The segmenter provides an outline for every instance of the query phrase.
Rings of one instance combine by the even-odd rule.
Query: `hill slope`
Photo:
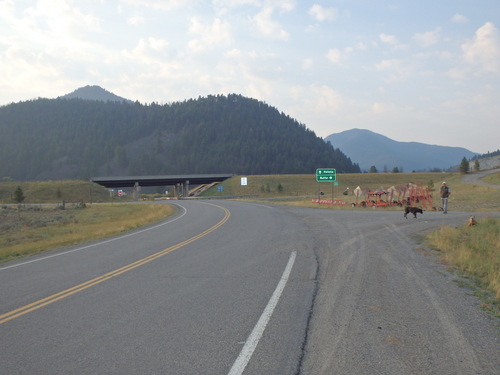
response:
[[[337,168],[338,172],[359,172],[359,167],[337,149],[326,143],[306,127],[267,104],[237,95],[224,96],[220,95],[163,105],[143,105],[139,103],[85,100],[79,99],[43,99],[11,104],[0,108],[0,179],[7,177],[17,180],[71,179],[100,176],[211,173],[226,173],[247,174],[314,173],[316,168],[327,167]]]
[[[363,171],[368,171],[371,166],[375,166],[379,172],[385,169],[390,171],[395,167],[406,172],[417,171],[427,171],[436,169],[443,170],[460,164],[463,157],[470,159],[476,154],[464,148],[431,145],[415,142],[399,142],[368,130],[360,129],[354,129],[343,132],[332,134],[324,139],[330,142],[334,147],[339,149],[357,163]]]

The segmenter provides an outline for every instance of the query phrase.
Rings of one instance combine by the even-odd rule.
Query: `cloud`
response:
[[[133,16],[129,18],[128,18],[127,22],[132,25],[136,26],[137,25],[143,24],[145,21],[144,17],[140,16]]]
[[[170,71],[175,64],[172,60],[172,54],[169,48],[169,44],[167,40],[151,37],[146,38],[141,38],[136,46],[131,51],[125,50],[121,52],[120,56],[116,57],[114,61],[124,66],[130,66],[137,65],[138,68],[142,70],[146,67],[150,70],[154,70],[158,76],[162,76],[167,70]]]
[[[418,42],[418,43],[424,47],[428,47],[437,43],[438,43],[439,39],[439,35],[441,30],[438,26],[435,30],[422,33],[418,33],[414,35],[413,39]]]
[[[5,66],[9,65],[17,67],[9,78],[11,81],[22,80],[28,70],[36,72],[42,81],[48,76],[42,72],[53,73],[59,71],[59,76],[66,74],[86,74],[90,65],[96,62],[105,60],[110,51],[91,39],[101,34],[101,20],[91,12],[86,12],[77,7],[73,6],[73,2],[60,0],[40,0],[16,13],[12,2],[0,2],[0,18],[4,19],[0,36],[0,42],[3,46],[0,50],[0,69],[5,70]],[[15,51],[16,60],[9,60],[7,51]],[[77,72],[81,67],[85,67],[83,71]]]
[[[394,50],[402,50],[406,48],[407,46],[399,41],[399,39],[394,35],[387,34],[383,33],[381,33],[380,35],[379,33],[379,38],[383,43],[393,47]]]
[[[364,51],[368,49],[367,45],[361,42],[357,42],[355,46],[348,46],[340,50],[336,48],[330,49],[326,54],[327,59],[331,62],[335,64],[340,64],[344,60],[348,58],[353,55],[357,51]]]
[[[468,19],[464,16],[460,14],[455,14],[451,19],[452,22],[455,23],[464,23],[468,22]]]
[[[381,114],[386,113],[393,112],[397,110],[397,106],[395,104],[391,103],[385,103],[377,102],[372,105],[372,113],[377,114]]]
[[[377,64],[375,66],[377,70],[390,70],[399,69],[399,68],[401,65],[401,60],[394,59],[390,59],[388,60],[383,60]]]
[[[0,18],[7,19],[14,17],[15,13],[15,8],[14,1],[12,0],[6,0],[4,1],[0,1]]]
[[[278,1],[276,5],[271,2],[269,4],[264,6],[259,13],[252,17],[252,22],[254,26],[262,36],[272,39],[285,41],[289,40],[290,35],[288,31],[284,30],[279,22],[275,21],[272,17],[275,9],[276,8],[283,12],[287,12],[293,10],[293,3],[286,1]]]
[[[241,7],[246,5],[250,5],[257,6],[260,4],[260,0],[212,0],[213,4],[216,8],[234,8]]]
[[[165,51],[169,44],[166,40],[152,37],[150,37],[146,39],[148,40],[142,39],[140,40],[139,45],[137,48],[141,50],[140,52],[143,53],[147,53],[147,49],[152,50],[150,51],[160,52]]]
[[[468,75],[469,73],[469,69],[461,68],[450,68],[446,73],[446,75],[454,80],[461,80],[465,79]]]
[[[124,0],[128,3],[137,7],[144,7],[162,10],[167,11],[177,9],[186,6],[186,0]]]
[[[411,74],[413,69],[406,60],[402,59],[385,59],[376,64],[375,65],[376,70],[383,71],[387,71],[390,75],[384,79],[387,82],[401,82],[406,81]]]
[[[320,5],[316,4],[315,4],[309,9],[308,14],[315,19],[320,22],[328,21],[332,21],[337,17],[338,13],[338,11],[334,8],[325,8]]]
[[[260,3],[260,0],[212,0],[213,5],[215,13],[219,16],[224,16],[231,13],[232,10],[236,8],[240,8],[244,6],[250,6],[259,7]]]
[[[354,49],[359,50],[363,50],[363,51],[368,49],[368,47],[365,43],[361,42],[358,42],[354,48]]]
[[[380,40],[385,43],[388,44],[395,46],[397,46],[399,43],[398,39],[395,36],[382,33],[382,34],[379,35]]]
[[[496,73],[500,73],[500,39],[499,32],[493,23],[487,22],[477,30],[474,37],[469,41],[461,45],[461,47],[464,54],[464,60],[472,66],[480,69],[484,72]]]
[[[311,86],[311,90],[315,98],[315,109],[320,112],[333,114],[339,111],[342,105],[343,100],[340,94],[335,90],[325,85],[320,86]]]
[[[331,49],[327,52],[326,56],[332,63],[336,64],[340,63],[340,62],[342,58],[342,53],[339,49],[333,48],[335,49]]]
[[[257,99],[266,101],[276,96],[278,91],[283,90],[283,73],[282,62],[279,56],[274,53],[265,52],[257,50],[250,50],[233,48],[223,54],[223,58],[218,62],[217,67],[218,76],[216,84],[217,88],[216,92],[237,92]],[[284,98],[287,95],[283,95],[277,95]]]
[[[282,12],[289,12],[295,9],[295,1],[293,0],[271,0],[267,3],[272,4]]]
[[[26,10],[26,14],[40,27],[40,25],[46,25],[49,30],[62,36],[67,34],[76,35],[80,35],[86,32],[100,32],[101,28],[99,19],[90,13],[83,13],[79,8],[70,6],[71,3],[63,0],[39,0],[35,7],[31,7]]]
[[[189,41],[188,45],[191,51],[198,52],[208,49],[219,44],[228,43],[232,41],[230,24],[217,18],[210,25],[203,24],[198,17],[193,17],[190,22],[189,33],[194,34],[199,36],[199,38]]]
[[[313,60],[310,58],[305,58],[302,65],[303,69],[307,70],[311,68],[313,65]]]
[[[341,109],[344,103],[341,94],[332,88],[326,85],[311,85],[307,86],[294,87],[292,94],[297,101],[297,107],[290,111],[298,114],[298,118],[307,117],[323,117],[327,118],[332,115],[337,114]]]
[[[17,14],[11,4],[0,2],[0,17],[5,20],[1,25],[6,27],[0,34],[0,38],[7,47],[12,46],[16,48],[25,48],[31,52],[36,51],[42,54],[56,55],[60,58],[75,60],[90,52],[92,45],[91,38],[101,33],[101,20],[91,13],[82,12],[79,8],[71,6],[71,2],[60,0],[40,0]]]

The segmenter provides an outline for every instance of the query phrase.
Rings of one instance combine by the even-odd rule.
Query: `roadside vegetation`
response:
[[[64,210],[59,206],[9,206],[5,205],[0,208],[0,263],[21,257],[37,254],[49,250],[79,244],[89,241],[113,236],[157,221],[173,214],[175,210],[174,206],[163,204],[102,204],[89,206],[86,204],[82,205],[67,206]]]
[[[484,301],[483,307],[494,312],[500,318],[500,220],[493,218],[478,219],[478,224],[470,227],[465,225],[457,228],[446,226],[440,228],[427,236],[427,245],[436,250],[440,251],[443,262],[453,266],[461,274],[470,278],[477,287],[476,293],[480,293]],[[480,290],[491,292],[486,294]]]
[[[483,181],[487,182],[487,183],[500,185],[500,173],[496,173],[494,174],[488,175],[483,178]]]
[[[16,192],[18,188],[21,188],[25,200],[21,203],[31,204],[52,203],[69,203],[82,202],[89,203],[113,201],[109,191],[102,186],[88,181],[76,180],[65,180],[63,181],[47,181],[25,182],[4,182],[0,183],[0,204],[8,204],[19,203],[16,199]],[[122,202],[125,198],[120,200]]]
[[[498,190],[488,187],[472,185],[461,183],[461,173],[367,173],[363,174],[337,174],[338,187],[330,183],[316,182],[314,174],[308,175],[265,175],[247,176],[247,186],[241,186],[241,177],[235,177],[227,180],[203,193],[202,197],[241,196],[250,199],[266,199],[285,204],[297,206],[315,207],[329,209],[352,209],[351,204],[356,202],[356,197],[353,192],[356,187],[369,188],[373,191],[410,183],[420,184],[424,187],[429,187],[433,194],[433,206],[440,207],[440,201],[438,191],[442,182],[446,180],[452,191],[449,204],[455,211],[500,211],[500,203]],[[345,202],[345,206],[312,203],[312,199],[320,197],[326,199],[331,199],[333,194],[334,200],[340,200]],[[396,205],[386,209],[401,210]],[[356,206],[356,210],[368,209]],[[358,201],[364,200],[361,196]]]

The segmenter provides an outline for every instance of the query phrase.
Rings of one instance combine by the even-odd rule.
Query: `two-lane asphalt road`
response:
[[[164,222],[130,234],[89,245],[59,251],[0,265],[0,374],[390,374],[494,374],[499,368],[499,336],[493,319],[477,307],[478,302],[457,286],[450,274],[412,240],[412,235],[446,223],[458,223],[466,220],[467,214],[426,213],[418,219],[405,220],[399,212],[379,212],[374,210],[342,211],[297,208],[231,201],[178,201],[178,215]]]

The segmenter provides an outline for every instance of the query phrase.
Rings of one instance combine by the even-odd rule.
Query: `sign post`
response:
[[[316,170],[316,181],[319,182],[329,182],[333,183],[336,179],[336,169],[330,168],[319,168],[317,169]],[[319,183],[318,185],[318,203],[321,199],[321,194],[319,187]],[[333,203],[333,184],[332,186],[332,205]]]

